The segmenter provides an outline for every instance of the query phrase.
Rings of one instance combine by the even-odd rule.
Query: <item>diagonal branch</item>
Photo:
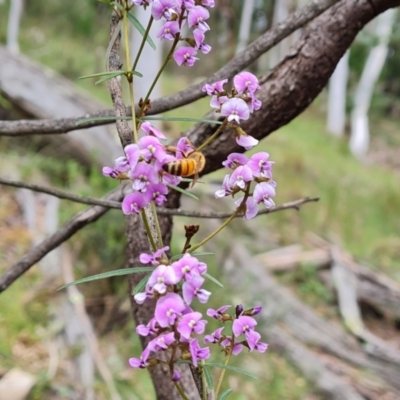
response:
[[[225,78],[231,78],[237,73],[248,66],[259,57],[292,33],[312,20],[322,13],[334,4],[339,0],[312,0],[311,2],[294,13],[286,20],[266,32],[253,42],[245,49],[237,54],[233,59],[222,68],[204,81],[172,95],[152,101],[152,108],[149,110],[148,115],[153,115],[165,112],[193,102],[207,95],[201,90],[205,83],[213,82]],[[78,120],[102,117],[111,117],[115,116],[114,110],[104,110],[94,113],[88,114],[74,118],[8,121],[0,121],[0,136],[18,136],[38,134],[60,134],[75,130],[113,123],[114,121],[99,120],[81,124],[76,126]],[[130,115],[130,109],[126,107],[126,115]],[[138,107],[135,112],[139,112]]]

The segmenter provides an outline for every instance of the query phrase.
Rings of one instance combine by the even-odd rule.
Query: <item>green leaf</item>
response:
[[[141,279],[139,283],[135,286],[131,293],[133,296],[142,291],[142,290],[145,286],[148,280],[151,275],[152,274],[149,274],[147,275]]]
[[[200,122],[211,123],[220,125],[224,122],[221,121],[213,120],[198,118],[194,118],[186,117],[188,118],[180,117],[144,117],[139,119],[141,121],[150,121],[154,120],[159,121],[157,120],[164,121],[183,121]]]
[[[207,273],[204,273],[206,274],[202,274],[217,285],[221,287],[222,288],[224,287],[222,283],[220,282],[215,278]]]
[[[208,365],[206,366],[217,368],[224,369],[239,373],[245,375],[254,379],[256,379],[258,378],[254,375],[242,369],[228,365],[218,363],[208,362],[207,362],[203,365]]]
[[[125,120],[131,120],[132,118],[133,117],[124,116],[118,117],[120,116],[106,116],[102,117],[96,117],[85,119],[79,120],[76,122],[76,126],[86,123],[94,121],[106,121]]]
[[[202,371],[205,377],[206,382],[209,389],[212,390],[214,389],[213,379],[212,374],[210,370],[206,365],[202,365]]]
[[[227,389],[227,390],[220,394],[220,397],[219,395],[218,400],[225,400],[233,390],[231,389]]]
[[[127,16],[130,21],[135,27],[142,36],[144,36],[145,33],[145,29],[137,18],[130,12],[127,15]],[[147,43],[154,49],[152,50],[156,50],[156,48],[155,44],[149,35],[146,38]]]
[[[108,71],[109,72],[104,72],[87,75],[79,77],[78,79],[86,79],[94,77],[105,76],[110,76],[112,77],[125,74],[127,72],[123,71],[116,71],[112,72]]]
[[[193,256],[197,257],[202,256],[212,255],[215,253],[209,252],[197,252],[193,253],[189,253]],[[183,254],[177,254],[173,256],[172,255],[171,260],[177,260],[183,257],[185,255]]]
[[[92,281],[97,280],[103,279],[115,276],[127,275],[130,274],[148,272],[152,272],[154,269],[154,267],[137,267],[133,268],[127,268],[115,270],[100,274],[95,275],[80,279],[62,286],[56,290],[58,291],[65,288],[70,286]]]
[[[177,191],[182,193],[183,194],[193,198],[193,199],[198,200],[199,200],[197,196],[196,196],[192,193],[188,191],[177,186],[166,185],[169,187],[169,188]]]
[[[99,2],[104,3],[108,5],[111,5],[111,2],[108,0],[96,0]]]

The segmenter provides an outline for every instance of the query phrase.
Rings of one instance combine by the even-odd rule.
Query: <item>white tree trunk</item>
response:
[[[287,53],[289,48],[289,39],[287,38],[283,40],[270,50],[269,54],[269,58],[270,68],[272,68],[279,62],[280,62]],[[289,14],[289,10],[290,0],[275,0],[273,17],[272,26],[274,26],[283,21],[287,18]]]
[[[236,49],[236,53],[238,53],[244,49],[248,43],[251,31],[252,21],[253,11],[254,13],[255,0],[248,0],[243,2],[243,6],[239,32],[238,41]]]
[[[11,0],[10,3],[9,17],[8,21],[7,34],[7,48],[10,52],[14,54],[18,54],[19,52],[18,36],[19,32],[20,22],[22,15],[24,3],[24,0]]]
[[[379,44],[372,48],[367,59],[363,72],[355,92],[354,103],[354,107],[351,118],[351,136],[349,146],[352,154],[358,157],[362,157],[367,152],[369,145],[369,135],[368,112],[375,84],[378,79],[384,64],[388,51],[388,44],[395,18],[396,9],[390,9],[379,16],[376,21],[376,36]]]
[[[346,97],[349,66],[348,62],[349,60],[349,51],[347,51],[338,64],[332,76],[329,81],[328,92],[327,117],[327,131],[335,135],[340,136],[344,133],[346,118]]]

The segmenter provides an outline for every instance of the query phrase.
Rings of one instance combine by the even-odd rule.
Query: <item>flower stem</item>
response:
[[[184,392],[182,388],[177,382],[173,381],[173,382],[175,386],[182,398],[182,399],[186,400],[190,400],[189,399]]]
[[[132,71],[135,71],[136,68],[142,52],[148,36],[149,36],[149,32],[151,28],[152,24],[154,20],[153,16],[151,16],[142,39],[142,41],[139,49],[132,67]]]
[[[145,229],[149,239],[150,243],[152,247],[153,251],[155,251],[157,250],[157,246],[153,237],[151,229],[148,221],[147,216],[144,209],[141,210],[141,215],[144,226]]]
[[[155,203],[153,200],[151,203],[151,210],[154,220],[157,234],[158,238],[158,241],[160,248],[164,247],[163,244],[162,235],[158,217],[156,208]]]
[[[238,208],[224,223],[208,236],[199,243],[190,248],[188,251],[190,253],[194,251],[203,245],[215,236],[233,220],[239,213],[240,212]]]
[[[218,128],[213,135],[212,135],[202,144],[196,149],[196,151],[200,151],[213,141],[223,129],[227,124],[227,120],[225,119],[221,125]]]
[[[218,398],[218,395],[221,388],[222,382],[223,381],[226,370],[227,369],[222,369],[218,382],[215,392],[215,398]],[[225,359],[224,365],[227,366],[229,363],[232,352],[232,348],[227,355]]]

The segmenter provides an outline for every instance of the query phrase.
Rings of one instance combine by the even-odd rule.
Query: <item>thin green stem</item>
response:
[[[149,36],[149,32],[151,28],[152,24],[154,20],[153,16],[151,16],[142,39],[142,41],[134,62],[132,67],[132,71],[135,71],[136,68],[142,52],[148,36]]]
[[[227,120],[225,119],[224,121],[218,128],[213,135],[212,135],[202,144],[195,150],[200,151],[213,141],[218,135],[225,127],[227,124]]]
[[[145,229],[151,245],[154,252],[155,250],[156,252],[157,248],[156,244],[152,235],[151,229],[149,223],[144,209],[141,210],[141,215],[144,226]]]
[[[224,377],[226,370],[227,369],[222,369],[218,382],[215,392],[215,398],[218,398],[219,390],[220,392],[221,387]],[[225,359],[224,365],[227,366],[229,363],[232,352],[232,348],[227,355]]]
[[[178,384],[178,382],[173,381],[174,384],[179,393],[184,400],[189,400],[189,399],[184,392],[182,387]]]
[[[240,206],[223,224],[208,236],[199,243],[190,248],[188,251],[190,253],[194,251],[203,245],[215,236],[231,222],[237,215],[240,211],[239,210]]]
[[[156,208],[155,203],[153,200],[151,203],[151,209],[155,223],[156,230],[158,238],[158,242],[160,246],[160,248],[164,248],[163,243],[161,230],[159,222]]]
[[[203,393],[203,399],[201,400],[207,400],[207,396],[208,388],[205,376],[204,370],[202,370],[201,375],[202,379]],[[202,360],[202,364],[204,364],[204,360]]]
[[[129,92],[131,109],[132,117],[132,127],[134,143],[138,143],[138,135],[136,127],[135,103],[134,96],[133,76],[131,72],[127,71],[126,75],[129,85]],[[128,20],[127,15],[128,11],[125,9],[123,13],[123,25],[124,39],[125,47],[126,65],[128,69],[130,65],[130,54]]]

